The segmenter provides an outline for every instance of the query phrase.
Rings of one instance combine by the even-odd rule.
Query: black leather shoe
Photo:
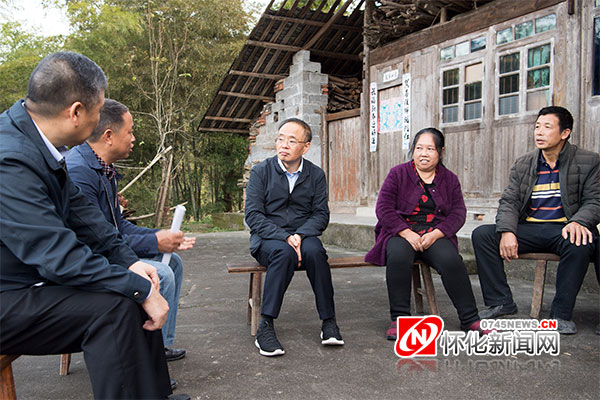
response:
[[[186,350],[184,349],[166,348],[165,346],[165,356],[167,361],[172,361],[179,360],[185,357],[186,355]]]
[[[168,396],[167,400],[191,400],[190,396],[186,394],[173,394]]]
[[[509,304],[494,306],[488,308],[488,309],[480,311],[478,316],[482,319],[492,319],[500,317],[500,316],[516,314],[518,310],[517,306],[514,302]]]
[[[174,379],[170,379],[170,383],[171,389],[172,391],[176,389],[177,385],[177,381]]]

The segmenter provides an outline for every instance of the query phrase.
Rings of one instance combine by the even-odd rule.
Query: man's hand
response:
[[[128,269],[137,274],[150,281],[152,285],[152,287],[158,291],[160,290],[160,280],[157,271],[155,267],[149,264],[145,263],[141,261],[137,261],[128,268]]]
[[[196,237],[190,237],[184,236],[182,242],[177,249],[178,250],[180,251],[192,249],[195,243],[196,239]]]
[[[415,251],[420,251],[422,252],[424,250],[421,236],[410,229],[406,228],[398,233],[398,235],[408,241]]]
[[[432,232],[426,233],[425,234],[421,236],[421,242],[422,248],[425,250],[432,246],[438,239],[444,237],[444,233],[440,230],[436,228]]]
[[[515,234],[511,232],[502,232],[502,234],[499,246],[500,256],[504,259],[509,262],[513,259],[518,259],[518,245],[517,238]]]
[[[150,295],[142,304],[142,306],[148,316],[148,320],[145,321],[142,328],[151,331],[161,329],[166,320],[169,307],[167,302],[160,294],[158,290],[153,289],[150,294]]]
[[[292,247],[293,247],[297,254],[298,258],[298,267],[300,267],[301,263],[301,243],[302,239],[300,235],[296,234],[292,235],[290,235],[286,240],[286,242]]]
[[[159,252],[164,253],[168,253],[175,252],[181,246],[184,241],[184,237],[183,232],[172,232],[169,230],[160,230],[155,233],[157,239]]]
[[[585,245],[593,241],[593,236],[590,230],[586,227],[576,222],[569,222],[562,230],[562,235],[564,239],[569,239],[572,245],[574,242],[576,246]]]

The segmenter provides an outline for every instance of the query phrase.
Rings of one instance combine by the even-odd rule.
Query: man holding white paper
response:
[[[161,230],[139,227],[123,218],[117,196],[117,182],[120,177],[113,163],[128,157],[134,146],[133,119],[127,107],[114,100],[106,99],[101,110],[99,123],[85,143],[71,149],[66,157],[67,168],[71,178],[81,189],[86,197],[101,209],[106,219],[118,229],[127,243],[141,259],[157,268],[160,279],[160,292],[169,304],[169,311],[166,322],[162,329],[163,339],[167,361],[177,360],[185,357],[186,350],[173,348],[177,312],[183,272],[182,260],[174,251],[191,249],[195,242],[195,237],[185,237],[181,231]],[[173,253],[168,262],[162,263],[163,253]]]

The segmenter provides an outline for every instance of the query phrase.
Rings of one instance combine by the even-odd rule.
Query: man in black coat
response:
[[[556,294],[551,306],[550,317],[557,320],[557,330],[562,334],[575,334],[577,330],[572,315],[576,299],[595,249],[598,233],[596,226],[600,221],[600,155],[577,147],[568,142],[573,126],[573,117],[566,108],[551,105],[540,110],[534,127],[534,138],[537,149],[518,158],[511,169],[508,186],[504,190],[500,199],[495,225],[483,225],[473,231],[472,238],[480,282],[485,303],[489,308],[478,313],[483,320],[516,313],[517,309],[504,270],[503,260],[510,261],[518,258],[519,253],[551,252],[560,256],[556,280]]]
[[[267,267],[262,300],[261,319],[256,336],[256,345],[263,356],[283,355],[284,351],[275,333],[273,319],[278,317],[285,292],[297,268],[305,269],[315,295],[317,310],[322,321],[321,338],[323,345],[343,345],[344,343],[336,323],[331,274],[326,252],[318,237],[327,227],[329,220],[326,178],[323,170],[302,157],[309,149],[312,136],[311,129],[303,120],[292,118],[281,123],[276,141],[277,155],[253,167],[246,190],[245,219],[251,230],[250,251],[260,264]]]
[[[73,52],[59,52],[47,56],[36,66],[29,80],[27,96],[0,115],[0,305],[0,353],[34,355],[67,353],[83,351],[95,398],[167,398],[171,391],[160,329],[167,317],[168,305],[159,292],[159,282],[155,268],[140,261],[114,228],[70,180],[65,169],[62,151],[85,140],[97,125],[106,87],[106,78],[101,69],[89,58]]]

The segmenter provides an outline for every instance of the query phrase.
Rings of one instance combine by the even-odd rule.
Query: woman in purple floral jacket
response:
[[[416,134],[411,147],[412,160],[391,169],[381,188],[376,205],[377,224],[375,228],[376,245],[366,254],[365,260],[377,265],[386,265],[386,278],[392,323],[386,334],[388,339],[395,340],[397,335],[396,317],[410,315],[411,280],[413,261],[417,256],[438,271],[447,292],[457,310],[462,329],[481,331],[476,304],[467,272],[458,250],[456,234],[466,220],[466,210],[459,181],[456,175],[444,167],[441,161],[444,149],[444,135],[436,128],[424,128]]]

